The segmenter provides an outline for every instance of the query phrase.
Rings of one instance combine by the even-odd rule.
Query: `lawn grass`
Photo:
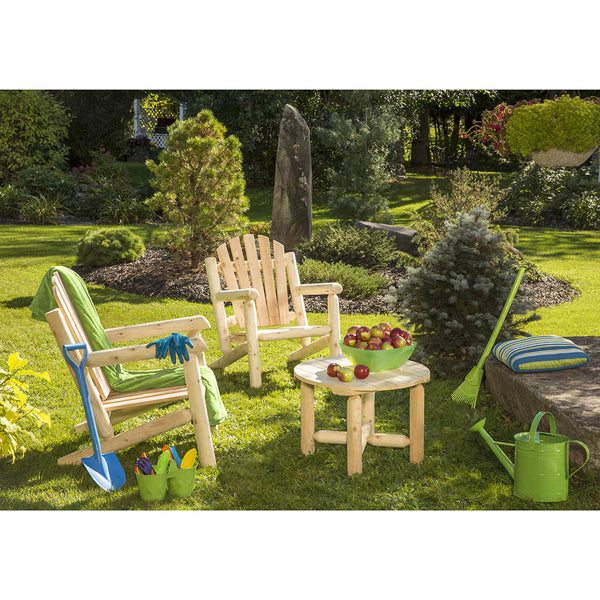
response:
[[[467,432],[469,425],[486,416],[491,436],[506,442],[526,425],[513,421],[485,395],[474,412],[447,399],[458,382],[433,378],[426,386],[425,461],[421,466],[408,463],[408,450],[366,447],[362,476],[349,478],[346,474],[346,452],[343,446],[317,444],[316,453],[306,458],[300,452],[299,386],[284,355],[295,348],[294,340],[264,344],[261,349],[265,385],[258,391],[248,387],[247,364],[243,359],[219,375],[219,384],[229,415],[213,438],[219,467],[199,470],[194,494],[189,498],[150,504],[142,504],[134,482],[133,459],[145,450],[154,461],[163,445],[174,442],[181,454],[195,444],[191,424],[118,454],[129,478],[123,489],[111,495],[99,491],[82,467],[57,467],[56,458],[90,443],[88,435],[73,433],[73,424],[84,419],[81,401],[47,324],[31,320],[28,306],[45,270],[54,264],[74,265],[76,243],[87,228],[82,226],[45,227],[0,225],[0,361],[4,361],[10,352],[19,351],[35,370],[49,370],[51,383],[31,382],[31,402],[52,415],[53,426],[43,433],[43,450],[32,448],[12,465],[9,459],[0,459],[0,509],[319,509],[494,509],[592,509],[600,507],[600,479],[586,470],[574,477],[567,503],[534,505],[511,496],[512,480],[479,438]],[[570,278],[583,294],[571,304],[541,311],[543,320],[528,326],[532,332],[571,335],[599,335],[599,313],[600,232],[565,232],[522,227],[520,249],[548,272]],[[90,285],[90,290],[105,328],[201,313],[214,324],[211,305],[139,296]],[[406,432],[408,427],[408,392],[378,393],[376,412],[377,428],[383,432]],[[319,389],[316,396],[317,428],[345,429],[345,400]],[[409,189],[400,184],[391,205],[400,223],[407,208],[424,201],[424,181],[406,182],[416,194],[412,203]],[[268,190],[250,190],[253,220],[266,219],[270,213]],[[391,315],[341,316],[342,330],[355,322],[371,324]],[[204,333],[209,346],[208,361],[219,355],[215,328]],[[310,314],[310,323],[326,323],[326,315]],[[325,210],[316,213],[316,226],[325,222]],[[156,410],[152,416],[173,410],[176,406]]]

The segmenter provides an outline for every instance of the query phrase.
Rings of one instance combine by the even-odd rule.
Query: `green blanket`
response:
[[[30,307],[33,319],[45,321],[45,313],[57,307],[52,291],[52,276],[55,271],[59,273],[82,324],[93,351],[108,349],[113,347],[106,334],[85,284],[79,275],[66,267],[56,266],[50,268],[44,276]],[[121,364],[102,367],[111,389],[120,392],[132,392],[155,388],[160,388],[185,385],[183,367],[145,370],[127,370]],[[225,419],[227,413],[222,401],[214,373],[209,367],[200,366],[201,378],[206,390],[205,397],[210,426],[217,425]]]

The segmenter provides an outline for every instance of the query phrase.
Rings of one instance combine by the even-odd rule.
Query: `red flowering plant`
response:
[[[503,156],[511,155],[511,151],[506,140],[506,126],[515,108],[524,105],[538,104],[540,100],[534,99],[533,100],[521,101],[514,105],[508,105],[504,103],[499,104],[491,110],[487,110],[482,113],[481,120],[476,122],[467,132],[462,134],[463,139],[467,139],[481,143]]]

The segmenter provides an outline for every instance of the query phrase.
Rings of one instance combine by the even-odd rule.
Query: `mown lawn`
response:
[[[299,386],[283,356],[294,348],[294,341],[265,344],[262,349],[264,384],[260,391],[248,388],[247,363],[241,360],[220,376],[219,384],[229,415],[213,438],[219,467],[198,471],[195,491],[191,498],[146,505],[138,497],[132,463],[142,450],[155,460],[162,445],[174,442],[181,454],[194,445],[191,425],[118,454],[129,478],[123,489],[109,496],[96,487],[82,467],[57,467],[56,458],[90,443],[87,434],[75,435],[71,426],[84,418],[81,402],[47,325],[30,319],[28,305],[46,268],[56,264],[71,266],[75,261],[75,245],[87,227],[0,226],[0,360],[4,361],[10,352],[19,351],[35,370],[49,370],[52,383],[32,382],[31,401],[52,415],[53,426],[43,433],[43,449],[31,449],[14,463],[0,458],[0,509],[364,509],[592,509],[600,507],[600,479],[586,471],[574,477],[568,502],[551,505],[532,505],[511,496],[511,480],[479,438],[467,431],[472,422],[487,416],[489,432],[496,438],[507,441],[525,425],[505,420],[506,415],[485,396],[474,412],[447,399],[458,382],[434,379],[426,387],[426,459],[421,466],[408,463],[408,450],[369,447],[365,450],[363,476],[346,477],[346,454],[343,446],[318,445],[315,454],[305,458],[300,452]],[[574,303],[540,311],[544,319],[529,326],[532,333],[556,333],[564,335],[600,335],[600,232],[567,232],[522,228],[520,249],[548,272],[569,278],[583,293]],[[211,305],[144,297],[93,286],[90,290],[105,327],[202,313],[214,324]],[[378,429],[385,432],[406,432],[408,424],[408,393],[402,392],[378,394],[376,412]],[[345,429],[345,401],[322,390],[317,393],[316,418],[318,428]],[[407,180],[399,185],[392,204],[400,223],[407,208],[424,200],[414,193],[424,182]],[[253,221],[269,216],[267,191],[251,192]],[[390,315],[342,316],[342,329],[356,322],[372,323]],[[209,346],[208,361],[219,356],[215,329],[205,332]],[[325,323],[325,315],[309,315],[312,323]],[[316,226],[324,222],[325,210],[316,213]]]

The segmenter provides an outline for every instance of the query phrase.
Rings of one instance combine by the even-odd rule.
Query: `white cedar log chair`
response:
[[[243,235],[244,252],[239,236],[218,247],[216,253],[218,258],[208,257],[205,262],[216,325],[222,356],[208,366],[214,369],[223,368],[248,354],[250,387],[259,388],[262,383],[259,349],[259,342],[264,341],[290,339],[300,339],[301,347],[287,356],[288,361],[301,360],[320,351],[328,346],[331,356],[340,355],[339,339],[340,333],[338,294],[343,290],[339,283],[301,284],[294,252],[286,252],[282,244],[262,235],[256,240],[252,234]],[[308,325],[303,295],[328,295],[328,324],[319,326]],[[234,315],[226,316],[225,302],[232,302]],[[293,311],[289,311],[288,288],[292,299]],[[222,289],[220,276],[222,276],[227,289]],[[232,331],[236,326],[241,329]],[[311,342],[311,337],[318,338]]]
[[[83,327],[59,274],[55,273],[52,278],[53,292],[58,308],[48,312],[45,316],[61,351],[64,344],[85,343],[88,347],[88,357],[85,370],[85,377],[95,420],[101,440],[102,452],[113,452],[127,448],[192,421],[195,432],[199,463],[204,466],[216,466],[210,426],[204,396],[204,389],[198,367],[206,364],[204,354],[208,347],[198,331],[211,326],[204,316],[195,316],[104,330],[112,343],[151,337],[164,337],[174,332],[187,334],[194,346],[189,352],[189,360],[183,363],[186,385],[174,387],[151,389],[136,392],[120,393],[112,390],[102,370],[102,366],[133,362],[155,358],[155,348],[142,345],[120,347],[106,350],[92,351]],[[180,409],[115,435],[113,425],[130,419],[162,405],[188,397],[189,408]],[[94,455],[92,446],[68,454],[58,459],[58,465],[75,465],[81,463],[81,458]],[[88,427],[85,421],[74,426],[76,432],[86,431]],[[83,356],[77,351],[74,359],[79,363]],[[77,386],[76,375],[71,371]]]

